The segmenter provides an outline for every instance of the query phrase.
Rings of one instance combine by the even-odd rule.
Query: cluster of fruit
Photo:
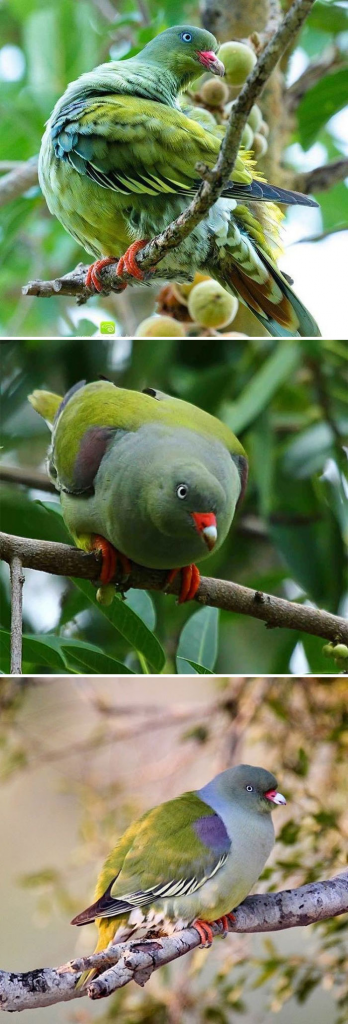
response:
[[[251,72],[256,62],[255,52],[250,45],[237,41],[230,41],[222,44],[218,55],[225,67],[225,79],[211,78],[204,82],[197,97],[198,103],[202,103],[213,116],[218,116],[222,123],[228,118],[232,107],[237,95]],[[257,161],[267,152],[267,137],[269,133],[268,125],[264,120],[260,107],[255,103],[252,108],[243,132],[241,141],[244,148],[252,153],[253,158]]]
[[[196,273],[192,283],[184,284],[174,283],[163,288],[158,296],[157,304],[160,315],[150,317],[142,321],[137,328],[136,337],[185,337],[190,332],[197,333],[198,326],[200,333],[208,333],[217,331],[231,324],[236,315],[238,308],[238,299],[226,291],[218,282],[203,274]],[[245,337],[235,332],[227,334],[223,336],[234,337]]]

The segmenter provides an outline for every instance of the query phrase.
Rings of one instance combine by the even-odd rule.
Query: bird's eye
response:
[[[246,787],[246,791],[249,792],[253,792],[254,787],[251,785],[247,785]]]
[[[188,492],[188,488],[186,484],[182,483],[177,486],[176,491],[178,498],[182,500],[186,498]]]
[[[182,34],[181,32],[181,37],[182,41],[188,43],[192,41],[192,34],[189,32],[183,32]]]

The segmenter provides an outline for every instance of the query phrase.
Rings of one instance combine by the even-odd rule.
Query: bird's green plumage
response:
[[[71,391],[59,406],[59,397],[37,392],[30,398],[32,405],[48,419],[56,411],[50,456],[50,470],[61,497],[64,518],[78,545],[89,549],[91,534],[101,535],[134,562],[154,568],[176,568],[207,557],[209,552],[203,536],[195,526],[192,513],[215,513],[220,545],[228,533],[236,505],[244,488],[247,462],[244,450],[229,428],[214,417],[190,404],[151,389],[149,393],[140,393],[118,388],[106,381],[98,381]],[[178,500],[177,489],[183,482],[188,488],[187,501]]]
[[[202,70],[198,54],[204,49],[217,53],[217,41],[209,33],[187,25],[167,30],[156,37],[134,58],[102,65],[70,85],[52,113],[42,143],[39,165],[40,183],[50,209],[83,247],[95,257],[108,256],[120,257],[132,241],[156,235],[181,213],[199,185],[196,168],[197,161],[213,167],[219,152],[223,130],[220,126],[208,127],[205,119],[187,106],[181,110],[177,96]],[[273,189],[258,180],[246,155],[241,153],[235,163],[230,184],[208,215],[180,245],[162,262],[164,278],[169,264],[179,279],[189,279],[195,270],[207,271],[240,296],[272,333],[318,334],[317,325],[292,293],[275,264],[263,260],[265,236],[261,225],[257,242],[246,217],[241,211],[237,219],[234,214],[236,204],[264,198],[282,202],[311,202],[294,193]],[[217,269],[215,244],[227,246],[227,257]],[[192,44],[185,44],[181,36],[186,29],[192,36]],[[273,255],[266,246],[268,258]]]
[[[245,898],[260,874],[274,843],[274,834],[270,811],[273,806],[266,794],[277,788],[276,778],[265,769],[241,765],[221,773],[200,791],[186,793],[147,812],[128,828],[107,859],[99,875],[94,903],[74,919],[73,923],[80,925],[96,920],[99,932],[98,949],[103,949],[110,940],[126,926],[132,930],[136,925],[134,910],[142,907],[145,919],[150,909],[170,920],[189,923],[200,917],[210,922],[229,912]],[[160,927],[166,928],[165,919]]]

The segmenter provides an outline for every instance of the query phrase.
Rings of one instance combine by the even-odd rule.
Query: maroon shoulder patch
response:
[[[94,480],[110,442],[118,431],[114,428],[91,426],[85,433],[82,439],[79,451],[75,461],[73,475],[73,493],[84,493],[93,491],[93,486]]]

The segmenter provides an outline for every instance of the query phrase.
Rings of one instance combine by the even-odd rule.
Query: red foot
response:
[[[140,267],[139,267],[135,258],[137,253],[146,246],[148,239],[144,239],[135,242],[130,245],[123,256],[122,256],[118,262],[116,271],[119,276],[126,271],[128,273],[137,279],[141,281],[144,279],[144,274]]]
[[[172,569],[168,574],[166,582],[166,587],[170,586],[179,571],[182,573],[182,577],[181,588],[178,600],[178,604],[194,599],[200,584],[200,574],[199,570],[195,564],[191,564],[180,569]]]
[[[92,291],[95,290],[99,293],[103,291],[103,285],[99,277],[99,273],[102,268],[113,263],[119,263],[115,257],[105,257],[105,258],[95,261],[89,268],[86,275],[85,283],[87,288]],[[126,287],[126,283],[120,287],[121,290]]]
[[[99,535],[94,535],[91,543],[92,549],[101,551],[102,555],[102,568],[100,576],[100,584],[107,585],[114,580],[118,567],[121,566],[123,576],[129,575],[131,570],[131,564],[128,558],[113,547],[106,539]]]
[[[235,920],[235,916],[232,912],[228,914],[223,916],[217,919],[214,923],[221,925],[223,929],[222,934],[224,938],[229,932],[229,926],[228,928],[229,923],[233,923]]]
[[[213,932],[210,924],[200,919],[198,919],[194,922],[193,926],[197,931],[199,935],[201,940],[200,945],[201,948],[208,948],[212,945],[213,939]]]

